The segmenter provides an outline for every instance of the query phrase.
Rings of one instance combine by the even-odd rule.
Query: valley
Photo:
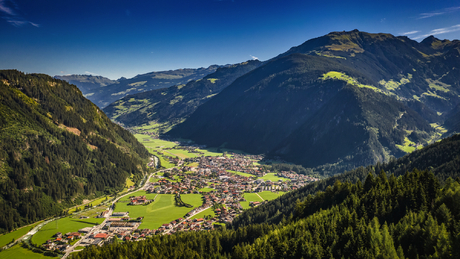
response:
[[[28,74],[14,70],[0,70],[0,234],[0,257],[63,258],[302,258],[453,258],[460,256],[459,243],[460,141],[458,117],[460,109],[459,42],[427,37],[421,43],[403,36],[354,30],[331,33],[305,42],[264,62],[255,60],[221,66],[153,72],[114,81],[101,76],[76,75],[62,76],[62,80],[42,74]]]
[[[114,197],[109,196],[90,201],[84,206],[72,208],[66,211],[67,216],[55,219],[44,225],[26,241],[35,246],[39,246],[46,250],[65,253],[65,257],[95,243],[102,245],[106,243],[113,243],[115,239],[124,242],[131,240],[143,240],[154,235],[169,234],[186,231],[212,230],[232,222],[234,218],[246,210],[278,197],[288,192],[320,179],[290,172],[268,172],[261,168],[262,157],[245,154],[233,150],[207,149],[182,142],[174,142],[152,138],[150,135],[138,134],[135,136],[153,153],[158,155],[158,168],[148,177],[141,188],[126,188]],[[136,199],[141,199],[140,203],[132,201]],[[128,177],[126,187],[130,182]],[[14,248],[17,252],[21,248]],[[178,203],[178,198],[182,203]]]

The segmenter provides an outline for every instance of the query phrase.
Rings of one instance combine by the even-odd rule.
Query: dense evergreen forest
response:
[[[144,241],[109,245],[101,247],[92,247],[72,256],[76,258],[415,258],[460,258],[460,252],[460,231],[460,170],[458,166],[460,159],[460,135],[456,135],[397,160],[393,160],[388,163],[362,168],[309,185],[297,191],[283,195],[277,199],[255,208],[248,210],[226,229],[207,232],[180,233],[175,235],[155,236]],[[424,166],[430,169],[421,171],[415,168]]]
[[[42,74],[26,74],[13,70],[0,71],[0,233],[10,231],[16,228],[62,212],[64,208],[80,203],[83,199],[123,190],[126,178],[132,175],[136,182],[140,181],[146,169],[147,150],[127,131],[112,122],[93,104],[83,96],[76,86],[67,83]]]

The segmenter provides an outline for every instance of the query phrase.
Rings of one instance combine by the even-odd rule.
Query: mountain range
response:
[[[133,127],[148,124],[152,125],[154,129],[158,129],[162,132],[181,122],[196,110],[196,108],[207,101],[233,82],[234,80],[248,72],[260,66],[262,62],[255,60],[245,62],[241,63],[219,68],[214,72],[201,79],[191,81],[185,84],[129,95],[107,106],[103,110],[111,119],[118,122],[127,127]]]
[[[117,80],[111,80],[102,76],[82,75],[75,75],[55,76],[55,78],[64,80],[79,87],[84,96],[101,108],[102,108],[119,99],[129,94],[134,94],[155,89],[166,88],[175,85],[185,84],[190,81],[200,79],[207,75],[216,71],[219,66],[217,65],[212,65],[206,68],[189,69],[189,68],[164,71],[152,72],[144,74],[141,74],[129,79],[123,77]]]
[[[406,37],[398,37],[388,34],[372,34],[355,30],[348,32],[335,32],[306,42],[266,62],[261,66],[240,77],[214,97],[200,106],[190,117],[167,133],[169,136],[190,139],[198,143],[237,149],[253,153],[262,153],[306,166],[337,173],[359,166],[388,160],[390,156],[398,157],[438,138],[447,131],[440,126],[445,120],[452,123],[444,125],[453,133],[456,116],[454,110],[460,102],[460,76],[458,72],[460,61],[460,41],[442,41],[431,36],[419,43]]]

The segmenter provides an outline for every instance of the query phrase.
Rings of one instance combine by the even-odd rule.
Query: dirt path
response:
[[[256,193],[259,198],[263,201],[266,201],[257,193]]]

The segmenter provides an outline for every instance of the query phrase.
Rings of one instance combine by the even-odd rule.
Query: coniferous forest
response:
[[[147,150],[127,131],[112,122],[93,104],[82,96],[80,90],[75,86],[42,74],[26,74],[13,70],[0,71],[0,229],[0,233],[12,230],[23,225],[32,223],[47,217],[61,214],[64,208],[81,203],[84,198],[114,193],[123,189],[126,178],[132,175],[135,181],[139,182],[146,170],[145,163],[148,156]]]

